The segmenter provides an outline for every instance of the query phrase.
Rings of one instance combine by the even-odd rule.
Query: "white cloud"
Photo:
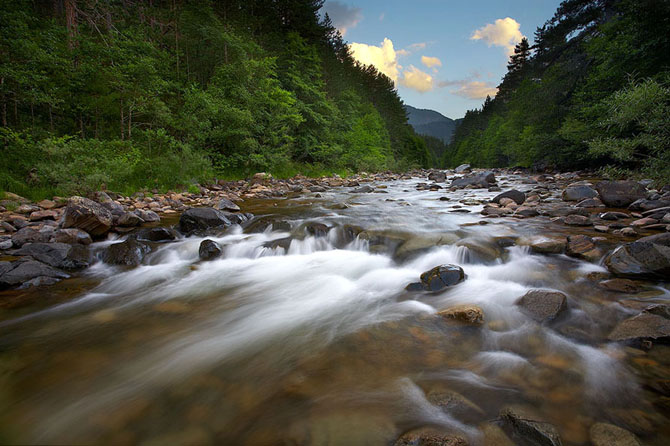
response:
[[[408,48],[410,48],[410,50],[414,50],[423,49],[426,47],[427,43],[425,42],[420,42],[418,43],[410,44]]]
[[[509,17],[502,19],[498,19],[492,24],[488,24],[474,31],[471,40],[482,40],[490,46],[499,46],[505,48],[509,56],[513,53],[514,47],[524,37],[520,30],[520,24],[515,20]]]
[[[470,99],[484,99],[488,96],[495,97],[498,88],[493,85],[480,81],[457,81],[453,82],[448,82],[440,83],[440,86],[457,85],[460,87],[450,91],[450,93]]]
[[[369,45],[361,43],[351,43],[349,47],[354,58],[361,63],[367,65],[374,65],[378,70],[386,75],[395,82],[398,80],[399,72],[402,67],[397,63],[397,54],[390,39],[385,38],[380,46]]]
[[[323,12],[328,14],[333,24],[340,32],[344,36],[348,30],[356,27],[363,17],[361,8],[350,6],[344,3],[334,0],[332,1],[328,0],[323,7]]]
[[[421,56],[421,61],[426,67],[431,68],[438,66],[442,67],[442,63],[439,58],[435,57]]]
[[[400,84],[404,86],[415,90],[422,93],[433,89],[433,77],[429,74],[424,72],[412,65],[409,68],[403,72],[403,76],[400,80]]]
[[[401,50],[397,50],[396,53],[397,56],[407,56],[411,54],[410,51],[409,51],[405,49],[399,49]]]

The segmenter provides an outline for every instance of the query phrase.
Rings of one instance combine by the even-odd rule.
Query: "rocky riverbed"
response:
[[[261,173],[246,181],[205,184],[198,193],[139,193],[129,198],[104,191],[89,197],[55,198],[34,203],[9,193],[0,203],[0,340],[5,380],[0,390],[2,428],[0,438],[15,442],[85,442],[203,444],[487,444],[667,444],[670,391],[670,306],[670,187],[652,189],[650,182],[602,181],[589,172],[532,175],[521,171],[480,171],[462,165],[454,171],[415,171],[402,175],[389,173],[336,178],[278,180]]]

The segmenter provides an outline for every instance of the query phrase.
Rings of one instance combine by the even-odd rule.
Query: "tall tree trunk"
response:
[[[131,136],[132,130],[131,132],[132,126],[132,107],[129,107],[128,116],[128,139],[131,139],[132,134]]]
[[[76,45],[77,28],[76,5],[76,0],[66,0],[64,1],[66,20],[66,25],[68,32],[68,48],[73,49]]]
[[[53,108],[51,104],[49,106],[49,114],[50,126],[50,130],[53,134],[54,130],[53,113]]]
[[[7,108],[6,97],[3,93],[2,98],[2,113],[1,111],[2,117],[2,124],[5,128],[7,125]],[[5,79],[4,77],[0,77],[0,85],[4,85]]]
[[[124,116],[123,101],[121,101],[120,108],[120,126],[121,136],[121,140],[124,140],[125,133],[124,122]]]

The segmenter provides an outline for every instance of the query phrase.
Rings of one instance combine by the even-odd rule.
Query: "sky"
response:
[[[435,110],[452,119],[463,117],[467,110],[480,107],[487,94],[494,96],[498,85],[506,72],[506,65],[515,45],[525,36],[532,43],[535,30],[553,15],[561,0],[391,0],[387,1],[359,0],[327,0],[321,12],[326,12],[349,44],[355,58],[366,64],[372,64],[394,80],[400,96],[407,105]]]

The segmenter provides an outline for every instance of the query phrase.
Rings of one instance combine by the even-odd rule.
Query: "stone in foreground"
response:
[[[438,315],[446,319],[451,319],[471,324],[480,325],[484,322],[484,317],[482,309],[475,305],[460,305],[438,312]]]
[[[648,312],[643,312],[635,316],[620,322],[609,335],[608,339],[612,341],[633,341],[647,339],[660,339],[670,337],[670,320],[662,316]]]
[[[557,430],[552,424],[542,421],[533,419],[537,417],[524,413],[516,408],[506,407],[500,413],[500,417],[506,427],[512,431],[517,436],[533,443],[539,446],[561,446],[562,444],[560,437]]]
[[[103,254],[101,259],[106,263],[115,265],[136,266],[140,265],[145,255],[150,251],[150,247],[134,238],[130,238],[120,243],[116,243],[109,246]]]
[[[628,431],[612,424],[604,423],[597,423],[592,425],[589,431],[589,435],[592,443],[595,446],[641,446],[640,442],[635,435]]]
[[[520,306],[526,314],[538,322],[546,322],[555,319],[559,314],[567,309],[567,299],[564,293],[554,291],[540,290],[530,290],[515,303]]]

